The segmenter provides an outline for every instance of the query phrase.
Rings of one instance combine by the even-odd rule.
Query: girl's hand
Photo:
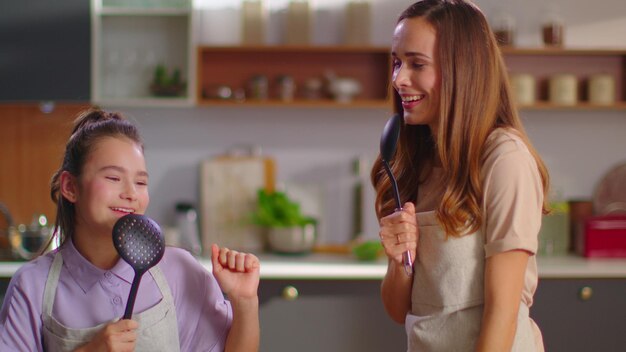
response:
[[[257,293],[259,282],[259,270],[260,266],[258,258],[252,254],[234,251],[227,248],[219,248],[216,244],[212,244],[212,257],[213,275],[215,276],[221,288],[231,301],[233,300],[257,298]]]
[[[135,345],[137,337],[136,330],[139,325],[136,321],[126,319],[108,324],[101,330],[97,333],[91,341],[75,350],[75,352],[89,351],[98,352],[131,352],[135,350]]]
[[[390,260],[396,262],[396,264],[403,265],[403,253],[408,250],[415,259],[419,235],[414,204],[408,201],[401,211],[397,211],[385,217],[380,220],[380,230],[379,235],[386,254]]]

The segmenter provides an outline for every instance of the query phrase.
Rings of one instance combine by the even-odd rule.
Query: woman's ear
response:
[[[62,171],[60,178],[60,192],[63,197],[68,201],[72,203],[75,203],[77,199],[78,189],[77,181],[76,177],[67,171]]]

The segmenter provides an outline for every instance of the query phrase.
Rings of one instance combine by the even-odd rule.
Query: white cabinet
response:
[[[92,65],[91,69],[92,81],[92,102],[102,105],[137,105],[191,106],[194,102],[195,72],[195,58],[192,53],[194,13],[191,0],[134,0],[130,1],[108,0],[92,0],[91,14],[92,18]],[[162,67],[160,81],[164,83],[159,88],[153,85],[158,65]]]

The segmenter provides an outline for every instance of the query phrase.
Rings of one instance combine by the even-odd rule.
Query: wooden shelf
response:
[[[519,106],[519,110],[535,110],[540,111],[544,110],[549,111],[594,111],[598,110],[615,111],[619,111],[626,110],[626,102],[618,102],[612,105],[603,105],[591,104],[586,102],[582,102],[575,105],[570,106],[562,105],[556,105],[545,101],[543,102],[538,102],[532,105],[525,105]]]
[[[276,106],[309,107],[391,107],[390,82],[390,56],[388,47],[336,46],[244,46],[222,47],[204,46],[197,49],[197,104],[205,106],[217,105],[226,106]],[[322,92],[323,98],[316,100],[304,99],[302,88],[306,80],[313,78],[322,79],[327,72],[332,72],[338,77],[348,77],[356,79],[361,84],[361,93],[349,103],[336,102]],[[252,100],[247,88],[251,77],[262,75],[268,79],[269,85],[268,90],[269,100]],[[295,80],[296,88],[295,99],[291,101],[279,101],[278,96],[277,78],[284,75],[290,76]],[[227,86],[233,91],[238,89],[246,91],[246,99],[240,102],[222,100],[211,97],[209,92],[219,86]]]
[[[238,106],[255,107],[303,107],[338,108],[391,108],[391,102],[387,100],[355,100],[349,103],[340,103],[330,99],[311,100],[299,99],[291,101],[271,100],[262,101],[260,100],[250,100],[241,102],[233,100],[205,99],[198,102],[197,106],[229,106],[234,107]]]
[[[531,74],[537,81],[537,104],[530,106],[521,106],[521,110],[626,110],[626,49],[610,48],[597,49],[575,48],[524,48],[505,47],[501,49],[510,74]],[[572,74],[576,76],[578,84],[578,104],[571,106],[561,106],[548,103],[548,82],[551,76],[557,74]],[[589,103],[588,94],[588,81],[591,76],[598,74],[609,74],[615,78],[615,93],[616,103],[609,105],[595,105]]]
[[[519,56],[527,55],[538,56],[622,56],[626,55],[626,49],[612,48],[599,48],[595,49],[581,48],[562,48],[540,47],[502,47],[501,51],[504,55]]]

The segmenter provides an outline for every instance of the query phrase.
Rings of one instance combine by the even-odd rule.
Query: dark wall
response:
[[[37,100],[86,101],[90,100],[90,0],[0,0],[0,101],[28,101]]]

